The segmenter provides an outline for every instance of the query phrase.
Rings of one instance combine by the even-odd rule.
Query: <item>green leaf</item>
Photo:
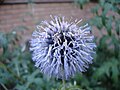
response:
[[[98,11],[100,7],[98,6],[100,5],[97,5],[91,9],[91,12],[96,14],[97,15],[98,15]]]
[[[120,19],[119,19],[115,21],[115,27],[116,33],[119,37],[120,33]]]
[[[118,66],[118,61],[114,58],[111,59],[105,62],[94,72],[93,77],[94,79],[99,80],[105,76],[106,75],[110,78],[115,82],[118,82],[119,73]],[[112,77],[111,75],[112,72]]]
[[[83,9],[83,5],[89,2],[89,0],[75,0],[75,3],[79,4],[81,9]]]
[[[5,53],[8,47],[8,41],[6,37],[6,34],[1,32],[0,33],[0,48],[3,48],[3,53]]]
[[[119,71],[118,67],[119,63],[117,59],[116,58],[112,58],[111,61],[112,62],[108,62],[112,64],[111,65],[110,67],[112,68],[110,68],[112,75],[111,77],[114,82],[116,83],[120,80],[118,80],[119,75]]]
[[[105,3],[103,8],[103,12],[102,12],[104,16],[108,13],[108,10],[109,12],[112,8],[113,10],[113,8],[112,4],[108,3]]]
[[[102,48],[106,48],[107,43],[106,45],[107,40],[110,38],[108,35],[104,35],[101,39],[100,37],[99,44],[99,46]]]
[[[102,8],[103,6],[104,8],[105,0],[99,0],[99,4]]]
[[[103,28],[102,19],[100,16],[96,16],[90,20],[90,24],[94,26],[95,26],[100,30]]]
[[[112,21],[113,21],[112,17],[109,17],[107,21],[106,19],[106,23],[105,26],[107,30],[108,35],[111,36],[112,32]]]

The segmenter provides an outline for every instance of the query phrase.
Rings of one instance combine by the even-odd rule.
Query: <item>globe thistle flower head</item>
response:
[[[77,73],[81,72],[85,72],[89,66],[90,63],[91,65],[93,58],[94,53],[95,55],[94,47],[95,49],[96,45],[93,40],[94,40],[94,36],[91,33],[91,29],[89,25],[87,24],[84,25],[79,27],[78,24],[83,20],[75,20],[74,22],[68,21],[66,21],[64,17],[54,16],[53,18],[51,15],[52,20],[48,22],[47,21],[43,21],[40,25],[38,25],[36,30],[33,32],[32,37],[30,41],[30,50],[32,53],[32,59],[35,63],[35,66],[39,68],[41,72],[51,77],[51,76],[62,79],[66,79],[66,80],[73,76]]]

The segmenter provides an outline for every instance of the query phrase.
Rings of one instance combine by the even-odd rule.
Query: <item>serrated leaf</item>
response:
[[[118,61],[115,59],[114,58],[110,59],[110,60],[105,62],[97,69],[93,75],[93,78],[97,80],[98,78],[98,80],[105,76],[105,74],[109,77],[115,82],[119,82],[118,81],[119,72],[117,67],[118,65]],[[112,73],[112,76],[109,74]]]
[[[120,33],[120,19],[119,19],[115,21],[115,27],[116,33],[119,37]]]
[[[104,6],[105,2],[105,0],[99,0],[99,4],[102,8]]]
[[[100,48],[101,47],[106,47],[106,42],[110,37],[106,35],[104,35],[99,41]]]
[[[108,35],[111,36],[112,32],[112,16],[111,18],[110,16],[106,22],[105,26],[107,30]]]
[[[100,8],[99,5],[96,6],[91,9],[91,12],[96,14],[97,16],[98,14],[98,9]]]
[[[6,34],[1,32],[0,33],[0,48],[3,48],[4,52],[3,50],[4,53],[8,47],[8,41],[6,37]]]
[[[113,9],[113,8],[112,4],[108,3],[105,3],[103,9],[104,7],[103,13],[102,11],[103,15],[106,15],[108,12],[109,11],[112,9]]]
[[[101,17],[97,16],[93,18],[90,20],[91,25],[95,26],[100,30],[103,28],[102,19]]]

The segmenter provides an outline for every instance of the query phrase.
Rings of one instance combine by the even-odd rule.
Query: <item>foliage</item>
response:
[[[94,17],[89,20],[89,23],[98,29],[102,37],[98,38],[97,36],[96,41],[96,42],[98,45],[97,50],[97,54],[95,58],[94,63],[89,71],[82,79],[80,84],[83,89],[84,87],[88,90],[119,90],[120,88],[120,68],[120,17],[119,0],[99,0],[98,4],[93,8],[91,10],[92,14],[93,12]],[[106,33],[106,34],[103,33],[107,32]],[[79,81],[78,78],[77,81]],[[78,0],[80,1],[82,0]],[[87,0],[83,0],[85,1]]]
[[[91,0],[75,0],[75,3],[79,4],[81,9],[83,9],[83,5],[89,2]]]
[[[13,31],[8,33],[6,33],[0,32],[0,90],[34,90],[32,89],[39,90],[64,90],[64,85],[63,85],[61,80],[55,80],[54,78],[50,79],[48,77],[41,74],[39,69],[35,68],[33,63],[31,59],[31,55],[28,48],[29,48],[29,44],[27,40],[25,43],[21,42],[22,38],[22,35],[25,30],[28,30],[28,28],[24,26],[19,26],[14,28],[13,27]],[[76,89],[77,90],[81,90],[80,87],[75,84],[70,83],[66,83],[65,87],[66,89],[67,90],[72,90]]]

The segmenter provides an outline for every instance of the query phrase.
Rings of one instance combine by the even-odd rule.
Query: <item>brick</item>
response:
[[[62,14],[60,15],[65,16],[68,18],[73,17],[73,19],[79,19],[83,18],[84,21],[87,20],[93,16],[90,11],[90,8],[93,7],[94,4],[86,5],[83,10],[81,10],[72,3],[47,3],[43,4],[44,3],[40,4],[33,4],[34,12],[32,12],[32,7],[30,5],[26,4],[8,5],[4,5],[0,6],[0,31],[8,32],[12,31],[13,28],[19,26],[24,25],[22,26],[26,26],[30,29],[28,31],[27,30],[23,36],[27,39],[29,39],[33,30],[35,29],[35,25],[36,23],[41,21],[44,20],[50,20],[49,14],[50,16],[50,14],[54,15],[58,15]],[[33,14],[34,17],[30,16],[30,14]],[[97,33],[99,32],[94,32]],[[24,18],[24,22],[23,20]]]

